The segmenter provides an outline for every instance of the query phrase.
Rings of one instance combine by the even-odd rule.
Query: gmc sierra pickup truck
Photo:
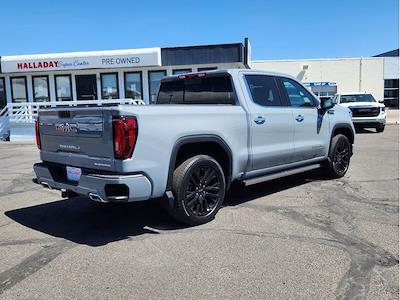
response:
[[[169,212],[178,220],[191,225],[209,222],[216,215],[232,182],[237,181],[249,185],[318,168],[322,168],[331,179],[344,176],[348,169],[353,149],[355,133],[349,109],[334,104],[331,99],[320,101],[297,80],[287,75],[244,69],[230,69],[165,77],[161,82],[156,103],[152,105],[124,105],[101,107],[53,108],[40,111],[35,125],[37,142],[42,162],[34,165],[37,183],[49,188],[61,190],[63,197],[82,195],[99,202],[118,202],[141,201],[153,198],[162,198]]]

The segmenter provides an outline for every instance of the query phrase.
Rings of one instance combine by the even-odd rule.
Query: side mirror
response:
[[[328,98],[330,99],[321,99],[320,102],[320,109],[325,110],[327,110],[333,108],[335,106],[336,102],[333,98]]]

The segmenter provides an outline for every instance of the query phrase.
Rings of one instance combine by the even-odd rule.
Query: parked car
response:
[[[111,107],[69,108],[51,108],[40,111],[36,124],[36,136],[42,162],[34,165],[38,183],[46,187],[61,190],[64,196],[82,195],[99,202],[139,201],[163,197],[168,210],[178,221],[193,225],[211,221],[219,209],[232,182],[237,181],[249,185],[322,167],[331,178],[343,177],[348,169],[353,149],[355,133],[348,110],[335,104],[330,100],[319,101],[296,79],[286,75],[243,69],[231,69],[189,74],[167,77],[161,81],[156,104],[152,105],[122,105]]]
[[[350,109],[352,113],[352,120],[355,126],[359,128],[375,128],[377,132],[383,132],[385,127],[386,122],[386,118],[385,105],[375,100],[372,94],[366,93],[344,93],[342,94],[337,94],[334,99],[339,105],[346,107]]]

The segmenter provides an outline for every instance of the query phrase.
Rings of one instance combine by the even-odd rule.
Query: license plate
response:
[[[81,168],[79,168],[67,166],[66,168],[67,178],[69,181],[78,182],[80,179],[82,173]]]

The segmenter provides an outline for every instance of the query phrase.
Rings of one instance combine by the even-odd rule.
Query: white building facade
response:
[[[250,63],[251,68],[271,71],[289,74],[301,81],[313,91],[318,97],[327,98],[331,97],[337,93],[360,92],[371,93],[378,101],[384,101],[387,106],[399,107],[399,56],[396,57],[337,58],[329,59],[280,60],[257,60]]]

